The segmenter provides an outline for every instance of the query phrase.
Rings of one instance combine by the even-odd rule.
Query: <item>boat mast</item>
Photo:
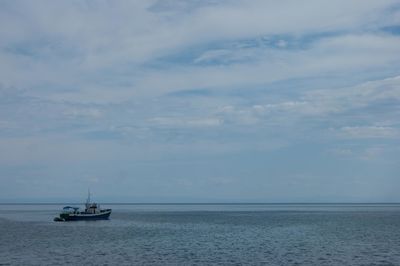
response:
[[[86,202],[86,209],[88,209],[90,205],[90,189],[88,189],[88,196]]]

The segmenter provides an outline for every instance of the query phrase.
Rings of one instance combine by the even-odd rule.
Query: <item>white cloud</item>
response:
[[[374,144],[364,145],[357,144],[357,145],[352,144],[345,146],[335,148],[329,150],[329,154],[330,153],[336,156],[341,159],[347,160],[351,159],[352,160],[359,160],[372,162],[377,163],[393,164],[397,164],[397,158],[393,158],[392,154],[398,151],[397,147],[383,144],[378,144]]]
[[[276,46],[281,47],[279,48],[283,48],[287,46],[288,45],[287,41],[283,40],[278,40],[280,41],[276,42]]]
[[[286,51],[263,48],[256,53],[252,52],[254,61],[246,61],[229,65],[183,66],[177,66],[155,71],[144,72],[142,77],[135,79],[135,85],[129,88],[135,95],[147,97],[158,95],[170,92],[201,87],[219,89],[225,89],[230,87],[253,86],[261,86],[268,83],[289,79],[336,75],[347,77],[355,73],[366,72],[376,69],[391,69],[398,64],[400,57],[400,38],[383,36],[377,37],[382,45],[368,45],[369,38],[363,35],[352,37],[365,47],[361,50],[356,47],[349,49],[346,42],[340,42],[341,37],[329,38],[325,42],[317,43],[309,49],[299,51],[295,50]],[[209,51],[196,60],[206,60],[224,56],[223,61],[235,61],[239,58],[245,58],[249,55],[241,49],[238,53],[231,51]],[[329,45],[330,41],[342,43],[334,48]]]
[[[338,189],[347,176],[338,170],[327,172],[324,166],[330,163],[318,151],[337,146],[336,155],[361,158],[398,158],[398,150],[387,152],[380,142],[396,143],[399,137],[400,77],[381,79],[400,74],[400,39],[397,33],[386,33],[381,27],[398,25],[398,11],[390,8],[399,0],[348,0],[266,1],[225,0],[189,1],[174,0],[126,1],[0,1],[0,151],[1,178],[16,171],[20,180],[35,180],[48,190],[60,191],[75,174],[85,182],[115,185],[115,191],[129,191],[129,186],[118,185],[115,179],[121,169],[127,169],[127,176],[135,176],[135,182],[129,183],[139,191],[149,191],[148,180],[162,187],[179,170],[193,185],[193,170],[171,165],[171,161],[183,165],[215,163],[217,177],[230,176],[231,171],[242,184],[254,184],[261,198],[265,196],[265,187],[280,196],[293,181],[289,172],[304,172],[304,176],[316,177],[312,187],[323,195],[324,175]],[[7,179],[2,189],[10,195],[24,195],[19,185],[12,193]],[[345,143],[359,143],[359,148],[346,147]],[[356,169],[360,177],[367,172],[362,169]],[[316,160],[310,168],[304,161]],[[207,177],[211,170],[200,173]],[[180,193],[171,186],[171,193]],[[264,169],[272,175],[266,178]]]
[[[366,149],[365,149],[361,155],[360,158],[364,160],[372,160],[376,159],[380,157],[384,154],[385,150],[383,147],[370,147]]]
[[[352,150],[348,148],[337,148],[329,150],[330,153],[343,157],[347,157],[352,155],[354,154],[353,150]]]
[[[390,127],[368,126],[347,126],[341,128],[339,134],[344,137],[349,138],[399,138],[400,136],[400,132],[398,129]]]
[[[230,49],[219,49],[215,50],[209,50],[205,52],[195,59],[193,62],[197,64],[202,63],[214,63],[221,64],[238,63],[243,62],[247,60],[253,60],[260,51],[257,49],[242,49],[238,50]]]
[[[150,123],[154,123],[156,125],[170,127],[190,127],[198,128],[205,127],[211,127],[220,126],[223,122],[222,120],[218,118],[208,117],[203,118],[183,117],[158,117],[150,119]]]
[[[400,101],[400,76],[396,76],[396,77],[368,82],[353,86],[341,88],[321,89],[307,91],[302,95],[300,96],[298,101],[286,101],[278,103],[270,104],[263,106],[265,110],[286,112],[292,112],[296,114],[321,116],[331,114],[337,114],[352,110],[365,108],[380,101]],[[387,124],[394,123],[389,121],[382,121]]]
[[[347,71],[398,62],[399,46],[398,38],[388,36],[354,35],[349,34],[343,37],[325,38],[304,52],[262,49],[216,50],[205,51],[194,62],[204,62],[217,57],[231,63],[251,58],[257,62],[223,67],[208,66],[204,67],[176,66],[161,70],[148,69],[142,66],[160,57],[180,53],[183,49],[221,41],[229,41],[278,34],[300,35],[328,31],[338,31],[390,25],[392,15],[385,10],[397,1],[338,1],[310,1],[306,2],[286,1],[274,3],[262,1],[239,1],[189,5],[173,1],[153,10],[161,2],[111,2],[83,3],[46,1],[44,5],[27,1],[22,4],[6,4],[1,15],[0,32],[2,36],[0,58],[0,78],[5,85],[28,88],[63,84],[77,89],[67,95],[54,89],[54,98],[66,97],[80,101],[86,97],[94,102],[114,101],[149,94],[153,95],[173,90],[189,89],[197,86],[210,87],[257,84],[286,79],[340,71]],[[108,78],[99,78],[102,73],[113,72],[113,80],[124,80],[123,85],[107,85]],[[31,56],[20,53],[21,48],[35,55]],[[277,45],[281,46],[287,41],[278,39]],[[171,9],[175,15],[171,17]]]
[[[310,90],[300,93],[296,97],[292,96],[274,98],[276,91],[256,99],[252,98],[253,105],[242,101],[236,102],[223,99],[207,108],[208,115],[216,117],[222,121],[221,128],[235,132],[263,132],[264,137],[278,134],[283,138],[304,138],[323,139],[331,141],[337,141],[349,139],[376,141],[380,139],[395,140],[400,138],[400,132],[398,128],[400,114],[398,108],[400,100],[400,77],[396,77],[367,82],[348,87]],[[173,121],[177,127],[178,123]],[[173,125],[172,120],[169,125]]]
[[[73,107],[75,108],[71,108],[64,111],[64,115],[68,116],[69,117],[82,117],[97,118],[101,117],[102,113],[99,109],[93,108],[81,108]]]

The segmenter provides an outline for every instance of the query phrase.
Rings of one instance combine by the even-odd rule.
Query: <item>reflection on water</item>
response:
[[[51,205],[0,205],[0,264],[23,265],[85,264],[100,265],[106,264],[135,265],[228,265],[232,264],[263,265],[400,265],[400,205],[354,205],[349,204],[321,205],[260,204],[260,205],[108,205],[114,211],[109,221],[75,222],[56,223],[51,221],[63,206]]]

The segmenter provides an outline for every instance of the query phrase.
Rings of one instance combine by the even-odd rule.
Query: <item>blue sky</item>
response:
[[[150,1],[20,1],[0,1],[0,201],[38,201],[81,200],[90,186],[96,199],[104,201],[155,202],[400,202],[400,169],[400,5],[398,1],[382,0],[331,1],[311,0],[304,1],[176,0]]]

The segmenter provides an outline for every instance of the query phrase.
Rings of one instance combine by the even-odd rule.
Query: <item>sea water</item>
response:
[[[57,215],[61,206],[51,205],[0,205],[0,265],[400,265],[400,205],[332,204],[300,204],[216,205],[107,205],[113,209],[111,220],[99,221],[65,222],[53,222],[53,218]]]

